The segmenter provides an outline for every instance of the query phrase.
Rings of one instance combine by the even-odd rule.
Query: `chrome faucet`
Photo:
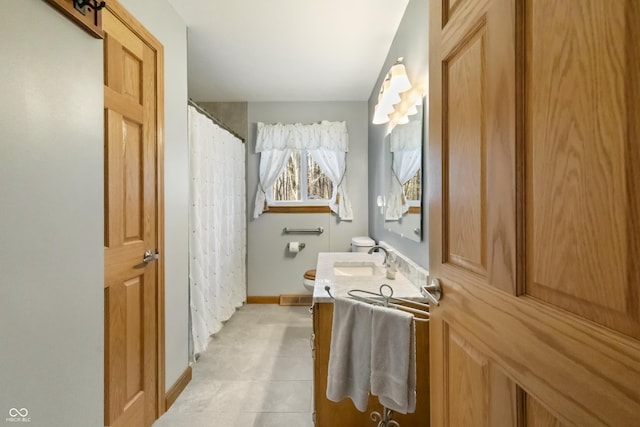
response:
[[[388,250],[384,247],[379,245],[375,245],[369,249],[368,254],[372,254],[376,249],[381,250],[385,253],[385,257],[383,263],[384,266],[388,266],[389,264],[389,254]]]
[[[374,245],[367,253],[372,254],[375,249],[381,250],[385,253],[385,257],[383,263],[386,268],[386,277],[389,279],[395,279],[397,270],[395,263],[396,261],[395,256],[392,251],[388,250],[382,246],[378,245]]]

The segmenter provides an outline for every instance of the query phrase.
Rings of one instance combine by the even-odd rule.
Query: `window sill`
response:
[[[296,213],[330,213],[331,211],[329,206],[318,206],[308,205],[306,206],[269,206],[263,213],[285,214]]]

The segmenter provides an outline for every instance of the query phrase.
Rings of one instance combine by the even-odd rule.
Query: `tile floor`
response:
[[[154,423],[153,427],[268,427],[275,426],[312,427],[312,388],[313,370],[310,345],[310,338],[312,331],[312,320],[307,307],[289,307],[274,305],[246,305],[237,311],[218,334],[213,337],[207,350],[193,367],[193,379],[167,413]]]

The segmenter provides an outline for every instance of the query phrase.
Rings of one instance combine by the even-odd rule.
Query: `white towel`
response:
[[[415,346],[415,324],[410,313],[395,309],[376,306],[373,310],[372,316],[371,393],[377,396],[381,404],[387,408],[403,414],[414,412],[416,403],[416,369]]]
[[[372,305],[354,300],[342,298],[336,298],[334,302],[334,309],[326,395],[329,400],[337,402],[346,397],[350,397],[358,411],[364,412],[367,408],[370,386],[370,380]]]

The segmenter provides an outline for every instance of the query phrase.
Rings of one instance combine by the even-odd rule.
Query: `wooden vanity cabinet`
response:
[[[350,399],[346,398],[337,403],[327,399],[326,392],[333,314],[333,303],[316,303],[313,308],[314,353],[314,393],[315,427],[364,427],[377,425],[370,419],[370,412],[375,411],[382,412],[382,407],[376,396],[370,396],[366,412],[359,412],[355,407]],[[429,426],[429,335],[428,322],[416,322],[417,395],[416,412],[409,414],[402,414],[394,413],[393,418],[403,427],[425,427]]]

